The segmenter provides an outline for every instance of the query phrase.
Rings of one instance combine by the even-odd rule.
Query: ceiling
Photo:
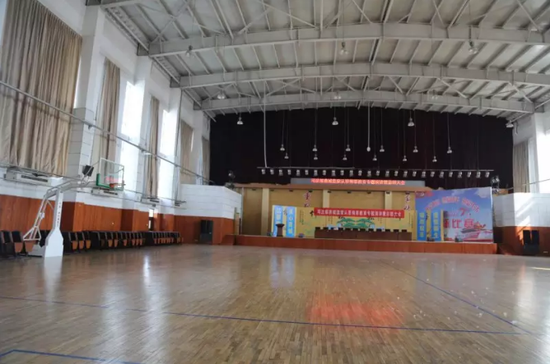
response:
[[[139,54],[151,56],[170,78],[172,87],[181,87],[195,102],[195,108],[204,110],[212,119],[219,114],[334,106],[366,107],[370,106],[498,116],[512,121],[532,112],[541,112],[550,100],[550,0],[88,0],[89,5],[101,5],[110,17],[139,45]]]

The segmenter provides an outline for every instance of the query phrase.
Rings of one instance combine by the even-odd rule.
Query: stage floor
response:
[[[258,248],[250,247],[185,245],[148,248],[137,250],[94,252],[64,257],[61,265],[37,259],[0,261],[0,364],[91,363],[100,361],[167,364],[214,363],[446,363],[450,364],[485,363],[550,363],[550,259],[490,255],[421,254]]]
[[[345,239],[307,238],[285,238],[261,236],[237,235],[234,239],[234,244],[244,246],[293,248],[310,249],[345,250],[370,251],[433,253],[485,254],[497,254],[497,245],[493,243],[471,243],[437,242],[403,241],[402,240],[390,241],[353,240]]]

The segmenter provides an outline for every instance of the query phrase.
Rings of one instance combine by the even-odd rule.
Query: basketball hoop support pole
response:
[[[77,181],[69,181],[48,190],[43,198],[40,209],[37,214],[33,227],[24,235],[23,240],[36,242],[32,250],[28,255],[46,258],[55,257],[61,257],[63,254],[63,238],[60,229],[64,192],[73,189],[85,187],[89,184],[87,177]],[[53,220],[51,230],[46,238],[44,246],[40,246],[39,242],[41,238],[40,231],[40,225],[45,216],[46,207],[51,206],[48,200],[55,195],[55,202]]]

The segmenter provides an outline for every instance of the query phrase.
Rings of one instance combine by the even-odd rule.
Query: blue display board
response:
[[[296,208],[294,207],[286,207],[286,232],[285,236],[288,237],[295,237],[296,212]]]
[[[431,221],[431,233],[434,238],[438,232],[435,228],[434,213],[438,213],[438,220],[443,212],[443,239],[449,241],[493,242],[492,203],[492,190],[489,186],[483,188],[476,188],[453,190],[438,190],[416,193],[416,208],[419,214],[423,212],[430,213]],[[420,228],[418,231],[418,240],[420,240]]]
[[[417,216],[417,240],[420,241],[426,241],[427,237],[427,213],[425,212],[419,212]]]

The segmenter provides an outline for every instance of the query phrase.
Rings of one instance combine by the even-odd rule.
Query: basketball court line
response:
[[[45,352],[38,351],[28,350],[13,349],[4,353],[0,353],[0,358],[9,356],[8,355],[16,353],[23,354],[55,357],[69,359],[84,360],[89,361],[104,362],[116,364],[141,364],[137,362],[119,361],[121,360],[108,359],[92,357],[79,356],[75,355],[61,354]]]
[[[474,330],[437,328],[421,328],[394,326],[368,325],[364,324],[352,324],[326,323],[299,321],[252,318],[214,315],[171,312],[163,311],[165,312],[157,312],[157,314],[180,316],[199,318],[227,320],[239,321],[257,322],[304,325],[331,327],[354,328],[361,328],[379,330],[396,330],[405,331],[428,332],[466,333],[475,334],[502,335],[507,335],[518,336],[525,335],[525,333],[496,331]],[[75,306],[105,309],[114,309],[122,311],[126,311],[146,313],[156,313],[143,309],[129,309],[100,305],[86,304],[57,301],[52,301],[37,299],[30,299],[18,297],[0,296],[0,299],[24,301],[37,302]]]
[[[380,263],[388,266],[395,270],[396,270],[429,286],[460,301],[469,305],[493,317],[514,327],[520,330],[529,335],[536,336],[536,335],[528,330],[524,329],[510,321],[505,319],[494,313],[482,307],[463,298],[445,290],[420,278],[405,271],[395,267],[388,263],[380,261]]]

